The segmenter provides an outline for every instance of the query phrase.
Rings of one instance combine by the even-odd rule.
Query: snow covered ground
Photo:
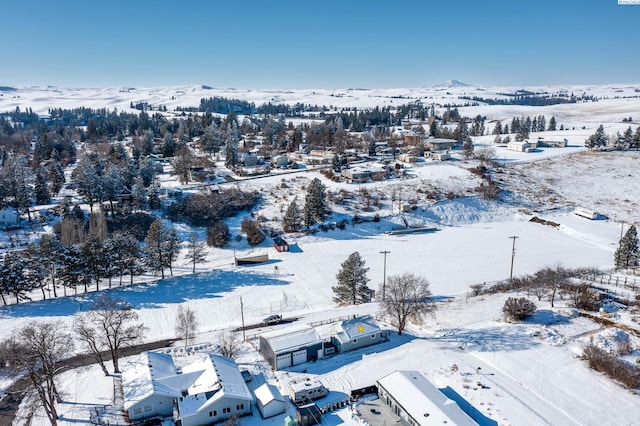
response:
[[[409,272],[428,278],[439,309],[421,325],[412,325],[404,335],[391,334],[389,342],[273,373],[250,344],[244,344],[238,362],[253,373],[252,389],[267,381],[276,384],[285,395],[288,381],[305,376],[319,377],[332,391],[349,393],[351,389],[374,384],[375,380],[397,369],[418,369],[484,425],[575,425],[635,424],[640,416],[640,397],[590,369],[578,358],[582,347],[592,339],[603,347],[615,346],[617,335],[582,317],[562,301],[552,309],[546,301],[537,302],[539,312],[524,324],[505,323],[500,311],[507,295],[469,297],[469,285],[505,279],[509,276],[513,235],[517,236],[514,275],[530,274],[546,266],[611,268],[623,223],[638,223],[637,152],[594,154],[583,151],[584,140],[600,122],[607,122],[608,130],[626,128],[619,120],[639,112],[640,100],[633,98],[528,109],[533,107],[475,107],[460,112],[469,115],[483,114],[504,120],[516,114],[553,115],[577,130],[548,133],[548,138],[567,137],[568,149],[542,149],[532,153],[516,153],[496,146],[496,158],[503,163],[502,184],[509,192],[504,203],[487,202],[473,195],[480,179],[465,170],[477,164],[455,161],[447,164],[419,163],[409,168],[407,178],[357,185],[333,183],[312,170],[238,182],[239,187],[259,190],[265,200],[255,213],[265,217],[267,226],[277,227],[281,212],[312,178],[319,177],[334,194],[347,190],[353,197],[334,207],[335,212],[328,222],[351,218],[362,200],[358,193],[366,189],[381,200],[368,215],[379,213],[381,220],[310,235],[300,234],[285,235],[292,252],[277,253],[267,240],[256,249],[235,240],[228,249],[209,249],[207,264],[198,265],[195,276],[182,259],[174,270],[175,276],[161,281],[149,275],[135,284],[106,291],[131,303],[149,329],[147,341],[173,337],[177,307],[185,304],[195,311],[200,322],[197,343],[215,342],[220,331],[241,325],[240,302],[242,298],[245,322],[253,325],[272,312],[310,322],[351,314],[376,314],[377,303],[337,309],[332,300],[336,273],[347,256],[357,250],[368,264],[371,289],[383,283],[383,251],[389,251],[386,261],[387,276]],[[51,106],[71,107],[80,105],[128,108],[129,102],[163,100],[188,107],[210,92],[198,87],[165,89],[138,89],[115,93],[111,90],[62,90],[54,88],[23,88],[0,96],[0,111],[31,106],[39,113]],[[453,99],[445,92],[470,88],[426,88],[382,91],[326,91],[256,92],[211,90],[211,95],[250,99],[258,104],[262,96],[303,103],[365,106],[399,102],[392,95],[412,93],[417,97]],[[93,367],[62,374],[63,400],[61,425],[89,424],[90,409],[111,403],[114,384]],[[96,293],[0,307],[0,328],[6,336],[28,322],[60,320],[70,328],[77,314],[87,309]],[[398,206],[412,200],[418,207],[403,216],[410,223],[438,227],[436,232],[407,235],[390,235],[385,232],[402,223]],[[247,267],[233,267],[234,252],[238,257],[251,253],[269,253],[269,263]],[[436,187],[462,197],[433,203],[425,196],[425,189]],[[357,424],[347,409],[325,416],[327,424]],[[240,419],[241,425],[282,424],[284,415],[263,422],[254,407],[254,416]],[[603,216],[594,222],[574,215],[573,206],[592,208]],[[630,361],[640,357],[640,341],[631,335]],[[621,311],[616,314],[629,325],[639,318],[637,312]],[[232,234],[238,235],[243,213],[229,222]],[[534,215],[561,225],[556,228],[529,221]],[[16,424],[23,425],[31,413],[26,403]],[[612,87],[582,88],[597,93],[611,93]],[[182,223],[175,226],[183,237],[193,230]],[[31,425],[47,424],[46,419],[36,412]],[[175,185],[175,178],[162,176],[163,186]],[[493,137],[484,136],[476,144],[490,143]],[[632,95],[634,86],[624,86],[625,93]],[[578,94],[581,88],[565,88]],[[263,329],[248,332],[250,338]],[[0,390],[9,382],[0,380]]]

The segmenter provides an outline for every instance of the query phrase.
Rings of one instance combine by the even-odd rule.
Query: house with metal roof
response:
[[[308,362],[322,357],[322,350],[323,344],[322,340],[314,328],[306,324],[300,324],[264,333],[259,336],[260,346],[260,352],[272,367],[276,370],[293,366]]]
[[[417,371],[408,371],[398,370],[377,380],[378,394],[380,399],[400,418],[402,423],[406,425],[419,425],[450,424],[459,426],[472,425],[478,425],[475,421],[459,407],[457,403],[446,396],[433,384]]]
[[[344,352],[372,345],[383,341],[386,337],[386,332],[380,329],[378,325],[372,316],[364,316],[343,321],[339,323],[333,324],[332,329],[331,342],[335,345],[338,352]]]
[[[155,352],[146,352],[127,364],[123,370],[122,377],[124,400],[124,407],[132,421],[158,417],[172,417],[183,426],[198,426],[225,420],[233,416],[250,415],[253,398],[236,364],[232,359],[217,355],[204,355],[192,363],[177,369],[171,355]]]

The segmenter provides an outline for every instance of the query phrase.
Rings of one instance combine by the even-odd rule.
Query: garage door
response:
[[[292,354],[288,353],[286,354],[278,355],[276,358],[276,369],[286,368],[291,366],[291,355]]]
[[[307,351],[308,350],[305,349],[294,352],[293,353],[293,365],[296,365],[301,364],[307,362]]]

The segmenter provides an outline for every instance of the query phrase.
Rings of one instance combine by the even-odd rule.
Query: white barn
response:
[[[381,400],[397,415],[401,418],[403,424],[419,425],[450,424],[459,426],[472,425],[478,424],[452,400],[447,397],[433,384],[417,371],[406,371],[398,370],[377,381],[378,393]]]
[[[285,401],[278,389],[275,386],[265,383],[253,391],[256,399],[256,404],[263,418],[269,418],[286,412]]]

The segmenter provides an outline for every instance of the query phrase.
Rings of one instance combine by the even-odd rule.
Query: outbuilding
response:
[[[372,316],[364,316],[348,320],[343,321],[332,326],[332,333],[331,340],[339,352],[344,352],[372,345],[380,342],[385,339],[385,332],[379,328]]]
[[[287,242],[282,238],[280,237],[275,237],[273,241],[273,247],[279,252],[288,252],[289,250],[289,246]]]
[[[419,425],[449,424],[461,426],[469,425],[469,426],[478,424],[452,400],[447,397],[418,371],[408,371],[398,370],[376,381],[380,400],[390,407],[391,411],[400,417],[402,424]]]
[[[5,229],[14,227],[19,225],[19,215],[16,209],[12,207],[8,206],[0,209],[0,229]]]
[[[289,384],[289,395],[291,400],[298,405],[303,404],[301,405],[307,404],[314,400],[325,397],[329,393],[327,388],[319,380],[308,378],[303,380],[294,381]]]
[[[285,401],[278,389],[275,386],[265,383],[253,391],[256,399],[256,404],[263,418],[269,418],[286,412]]]
[[[312,327],[306,324],[300,324],[264,333],[259,336],[260,346],[260,352],[270,365],[276,370],[298,365],[322,357],[322,341],[316,330]]]

